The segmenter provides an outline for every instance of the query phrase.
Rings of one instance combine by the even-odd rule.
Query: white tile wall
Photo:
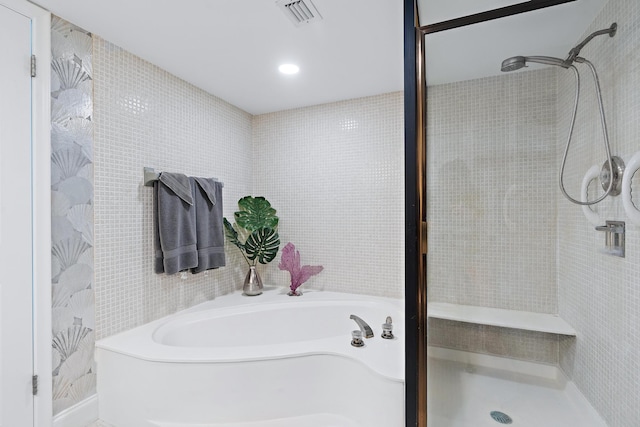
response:
[[[300,288],[359,293],[400,298],[404,293],[404,142],[403,93],[382,95],[256,116],[253,121],[254,173],[253,187],[254,195],[263,195],[271,201],[280,216],[279,231],[283,245],[290,241],[299,249],[303,264],[323,265],[325,269]],[[274,285],[289,287],[289,273],[279,270],[275,261],[264,270],[265,280]]]
[[[558,240],[559,304],[560,314],[578,330],[577,340],[561,340],[560,364],[611,427],[623,427],[640,425],[640,323],[640,226],[630,222],[622,206],[621,197],[609,198],[595,208],[603,220],[626,220],[626,258],[618,258],[598,253],[604,246],[604,236],[595,230],[582,214],[580,208],[571,204],[558,195]],[[593,62],[599,72],[613,153],[627,161],[640,147],[640,3],[636,0],[611,0],[584,35],[610,26],[613,21],[618,23],[618,34],[613,38],[599,37],[586,46],[580,54]],[[585,171],[594,164],[602,164],[606,157],[603,150],[598,111],[591,78],[586,67],[584,71],[581,103],[567,177],[569,188],[576,194]],[[563,73],[559,75],[559,132],[566,130],[573,101],[574,83],[570,75]],[[640,188],[640,174],[636,174],[633,187]]]
[[[429,298],[435,301],[552,313],[556,311],[555,237],[556,201],[555,103],[556,97],[555,70],[543,70],[430,87],[428,91],[428,215],[430,223],[428,265]]]
[[[231,266],[181,279],[178,274],[173,276],[158,275],[153,272],[152,189],[142,185],[144,165],[162,171],[173,171],[198,176],[215,176],[225,183],[223,198],[225,216],[233,215],[236,200],[250,192],[252,179],[251,156],[251,115],[190,85],[183,81],[98,37],[94,37],[95,147],[95,235],[96,317],[97,337],[101,338],[137,326],[207,299],[235,290],[244,278],[244,273],[232,256],[228,261]]]

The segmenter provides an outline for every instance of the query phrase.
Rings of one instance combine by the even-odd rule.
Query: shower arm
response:
[[[580,43],[576,46],[570,50],[569,54],[565,62],[568,65],[572,64],[577,58],[582,48],[587,44],[594,38],[598,36],[607,34],[611,37],[614,37],[617,31],[617,23],[614,22],[608,29],[599,30],[594,32],[588,36]]]
[[[564,187],[563,180],[564,171],[573,132],[576,118],[578,106],[580,89],[580,77],[577,68],[571,64],[569,67],[574,73],[576,80],[576,94],[574,104],[574,110],[571,118],[569,132],[560,170],[559,183],[561,191],[566,198],[574,204],[583,205],[593,205],[605,199],[612,191],[614,187],[614,179],[610,179],[608,187],[604,194],[600,197],[593,201],[580,201],[573,198],[567,193]],[[576,57],[574,61],[587,64],[591,71],[594,79],[595,90],[597,95],[605,148],[609,170],[613,171],[613,164],[610,150],[610,146],[601,93],[598,76],[593,64],[587,60],[581,57]]]

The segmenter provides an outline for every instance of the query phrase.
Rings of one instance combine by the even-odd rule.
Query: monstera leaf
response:
[[[229,221],[225,218],[223,218],[223,221],[225,230],[225,234],[229,242],[233,244],[242,250],[243,249],[243,245],[240,241],[238,237],[238,233],[233,227]]]
[[[262,227],[252,232],[245,243],[244,248],[247,255],[247,258],[255,262],[255,259],[262,264],[266,264],[272,261],[276,256],[278,252],[280,243],[279,236],[275,229],[267,227]]]
[[[249,261],[245,254],[245,247],[243,243],[239,240],[239,236],[237,231],[226,218],[223,218],[223,222],[225,230],[225,235],[228,241],[238,247],[246,262],[250,265]]]
[[[266,264],[273,260],[278,253],[280,242],[277,229],[279,219],[276,215],[276,211],[264,197],[257,197],[245,196],[238,201],[239,211],[234,213],[235,222],[233,226],[225,217],[223,221],[227,241],[239,248],[246,262],[251,266],[255,266],[257,262]]]
[[[261,228],[270,228],[276,231],[278,224],[278,218],[276,215],[276,211],[264,197],[256,197],[246,196],[238,201],[239,211],[234,213],[234,217],[237,225],[251,232],[253,232]]]

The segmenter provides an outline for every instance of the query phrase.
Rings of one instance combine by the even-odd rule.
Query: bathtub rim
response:
[[[367,367],[374,373],[389,380],[401,382],[405,381],[404,356],[405,347],[404,326],[404,300],[357,294],[317,291],[308,291],[301,297],[288,297],[282,287],[265,291],[261,296],[246,297],[239,291],[219,297],[126,331],[96,341],[96,349],[113,352],[149,362],[201,364],[222,363],[244,363],[263,360],[283,359],[314,355],[326,355],[354,359]],[[231,312],[240,307],[246,311],[253,307],[260,307],[263,311],[265,305],[314,304],[331,302],[350,303],[380,303],[395,310],[394,322],[396,337],[392,340],[385,340],[380,337],[377,324],[371,325],[376,333],[374,338],[365,340],[365,347],[357,348],[350,346],[348,342],[350,331],[345,331],[345,335],[314,340],[304,340],[289,344],[281,344],[270,346],[218,347],[193,347],[162,344],[154,340],[154,335],[158,329],[170,323],[185,319],[196,318],[201,314],[213,310]],[[396,364],[389,362],[395,357]]]
[[[182,313],[171,316],[166,321],[155,328],[152,335],[153,340],[160,344],[170,346],[199,348],[201,346],[196,346],[169,344],[162,342],[164,336],[170,334],[184,325],[179,324],[175,325],[179,319],[182,322],[191,323],[204,322],[239,315],[250,314],[273,310],[278,310],[291,306],[312,308],[323,307],[348,306],[354,303],[364,309],[369,309],[381,304],[380,302],[363,300],[320,300],[314,299],[291,303],[287,301],[271,301],[267,303],[239,305],[215,308],[215,310],[197,310]],[[239,347],[257,347],[268,346],[272,344],[259,344],[255,345],[244,345]],[[397,332],[404,332],[400,329],[404,325],[398,325],[394,324]],[[319,340],[309,339],[296,340],[296,342],[307,342]],[[397,307],[390,305],[388,309],[396,311]],[[371,327],[375,330],[379,325],[371,323]],[[358,328],[353,322],[353,329]],[[321,339],[332,337],[336,335],[331,335]],[[358,314],[357,308],[353,314]],[[217,348],[224,348],[224,346],[216,347]],[[382,319],[376,319],[382,322]]]

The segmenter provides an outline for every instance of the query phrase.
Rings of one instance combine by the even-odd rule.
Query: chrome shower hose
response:
[[[605,199],[611,192],[614,186],[614,179],[610,179],[608,187],[603,195],[593,201],[580,201],[573,198],[565,191],[563,180],[564,170],[572,137],[579,103],[580,85],[580,76],[578,70],[573,64],[568,67],[573,70],[576,81],[576,92],[574,104],[574,109],[571,120],[567,142],[563,157],[560,171],[559,182],[560,188],[564,196],[573,203],[580,205],[593,205]],[[598,76],[593,64],[587,60],[581,57],[576,57],[574,61],[587,64],[591,71],[594,79],[594,83],[598,102],[603,133],[605,150],[607,158],[609,170],[614,171],[613,167],[607,128],[602,98]]]

